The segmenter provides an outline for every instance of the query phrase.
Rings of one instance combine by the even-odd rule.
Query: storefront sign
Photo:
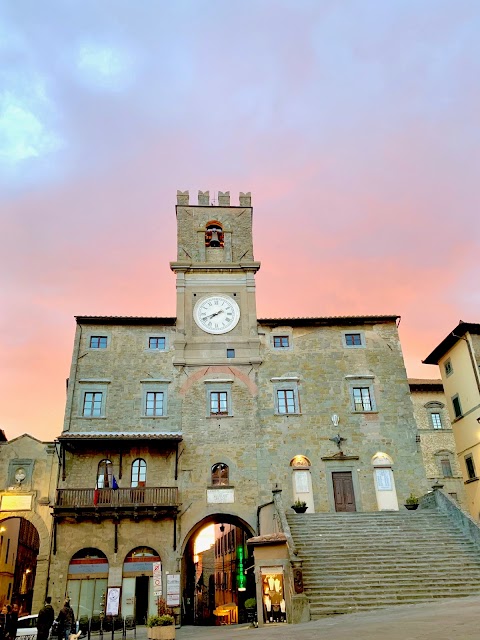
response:
[[[167,606],[171,607],[175,607],[180,606],[180,574],[167,574]]]

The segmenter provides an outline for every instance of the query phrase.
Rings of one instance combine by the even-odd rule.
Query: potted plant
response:
[[[407,510],[415,510],[417,509],[419,505],[419,501],[418,497],[411,493],[409,497],[407,498],[405,502],[405,506]]]
[[[247,621],[255,627],[258,626],[256,615],[256,599],[253,597],[246,599],[244,604],[246,611],[247,617]]]
[[[166,614],[162,615],[152,615],[147,618],[148,638],[150,640],[175,640],[175,621],[173,616]]]
[[[307,506],[305,501],[302,501],[297,499],[294,503],[291,508],[297,513],[305,513],[308,507]]]

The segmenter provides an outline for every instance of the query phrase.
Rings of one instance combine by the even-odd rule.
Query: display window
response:
[[[262,592],[264,619],[264,623],[274,623],[287,622],[286,615],[286,608],[284,594],[284,577],[282,567],[261,567],[262,585]]]

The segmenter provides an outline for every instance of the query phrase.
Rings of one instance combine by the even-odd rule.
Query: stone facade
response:
[[[89,576],[78,567],[93,565],[91,547],[102,570],[98,591],[112,585],[122,587],[122,611],[133,611],[133,599],[139,599],[142,571],[137,572],[134,597],[126,560],[138,548],[161,557],[164,594],[168,575],[180,573],[184,608],[188,609],[193,588],[188,577],[192,536],[208,523],[229,523],[242,528],[249,536],[257,534],[257,507],[270,501],[273,489],[282,488],[285,502],[304,498],[312,511],[396,509],[410,493],[422,494],[429,488],[416,438],[417,428],[396,325],[397,316],[370,316],[256,319],[255,276],[261,264],[254,261],[250,194],[240,195],[240,206],[231,206],[228,192],[219,194],[219,206],[210,206],[208,192],[199,193],[199,205],[190,205],[188,192],[177,193],[178,256],[171,266],[177,277],[177,311],[176,318],[78,317],[63,433],[60,437],[62,464],[57,502],[54,509],[55,527],[52,561],[52,590],[57,603],[69,592],[78,608]],[[90,615],[100,607],[100,591],[89,598]],[[148,612],[152,611],[153,582],[149,581]],[[150,575],[151,565],[145,559],[143,577]],[[223,464],[221,482],[214,473]]]
[[[455,442],[449,414],[446,405],[446,400],[441,380],[409,379],[412,400],[414,408],[414,414],[417,426],[417,444],[422,454],[426,475],[432,484],[436,482],[444,485],[444,490],[457,500],[462,507],[466,509],[466,500],[462,475],[455,451]]]
[[[39,540],[38,557],[27,568],[32,574],[27,576],[26,585],[22,590],[27,592],[20,595],[3,583],[3,578],[8,576],[4,571],[8,567],[0,566],[1,572],[0,598],[5,597],[5,602],[15,599],[21,605],[34,581],[33,601],[28,600],[24,605],[33,611],[38,611],[43,605],[48,588],[48,578],[52,522],[50,506],[54,504],[58,469],[58,459],[54,443],[50,442],[42,442],[26,434],[9,441],[5,440],[0,443],[0,476],[2,484],[0,488],[0,526],[6,530],[2,535],[5,539],[5,548],[11,531],[14,535],[11,540],[11,557],[16,556],[17,562],[15,569],[18,573],[18,561],[22,560],[15,552],[19,537],[19,519],[25,519],[35,527]]]

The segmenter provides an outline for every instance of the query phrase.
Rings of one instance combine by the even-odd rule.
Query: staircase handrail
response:
[[[271,492],[273,493],[273,498],[276,511],[280,525],[281,532],[283,532],[286,538],[290,561],[298,562],[298,551],[294,542],[286,516],[281,494],[283,490],[279,489],[275,489]]]
[[[472,517],[469,513],[462,509],[458,503],[449,495],[441,489],[435,489],[420,498],[420,508],[427,508],[431,506],[436,506],[441,512],[446,514],[463,533],[473,542],[480,547],[480,526]]]

